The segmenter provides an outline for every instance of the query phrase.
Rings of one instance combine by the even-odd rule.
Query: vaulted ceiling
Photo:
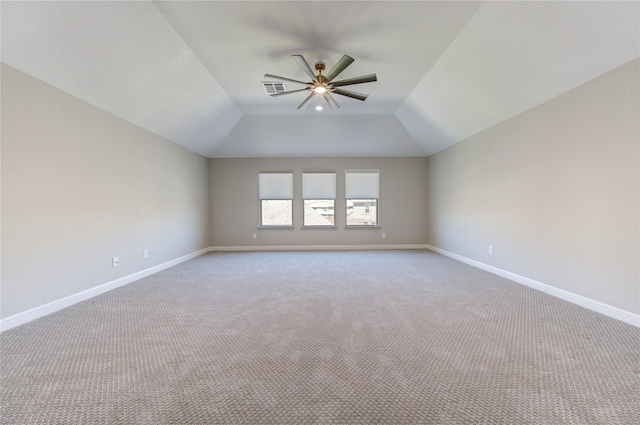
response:
[[[286,1],[139,1],[19,2],[1,1],[1,61],[85,101],[207,157],[428,156],[586,82],[640,56],[640,2],[594,2]],[[329,70],[345,53],[356,59],[338,79],[376,73],[379,81],[348,87],[370,95],[366,102],[334,95],[341,109],[331,110],[319,95],[303,110],[296,109],[306,96],[305,92],[272,98],[262,88],[266,73],[302,80],[309,80],[291,56],[302,53],[311,65],[322,60]],[[302,88],[285,81],[287,91]]]

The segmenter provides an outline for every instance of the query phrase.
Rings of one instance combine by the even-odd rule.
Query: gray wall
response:
[[[637,60],[429,158],[348,158],[206,159],[3,64],[2,75],[1,315],[2,319],[197,251],[208,246],[346,245],[379,245],[428,244],[636,314],[640,313],[640,205],[639,156],[640,112],[638,79],[640,64]],[[351,168],[381,169],[380,229],[344,229],[344,170]],[[287,170],[295,172],[294,230],[258,230],[257,173],[269,170]],[[336,229],[301,229],[301,173],[305,171],[337,171]],[[112,256],[120,257],[120,267],[111,268]],[[150,250],[149,259],[142,259],[142,249]],[[488,245],[494,246],[494,255],[488,255]]]
[[[1,314],[5,318],[197,251],[209,245],[209,236],[207,159],[99,109],[10,67],[2,64],[2,158],[1,241],[2,257]],[[111,268],[112,256],[119,256],[120,267]],[[149,249],[149,259],[143,259],[142,249]]]
[[[640,210],[639,193],[640,95],[639,90],[640,60],[636,60],[428,158],[428,238],[429,244],[454,253],[636,314],[640,313]],[[494,255],[488,253],[488,245],[494,246]]]
[[[209,159],[211,234],[211,246],[338,245],[367,245],[424,244],[426,240],[426,194],[424,183],[427,178],[427,158],[292,158],[270,159]],[[380,204],[379,221],[381,228],[345,229],[344,190],[344,169],[380,169]],[[258,229],[259,206],[257,185],[259,172],[275,170],[290,171],[294,172],[294,229]],[[337,175],[337,193],[335,217],[336,229],[302,229],[301,174],[305,171],[335,171]],[[380,236],[383,231],[386,235],[385,240]],[[257,240],[251,239],[255,232]]]

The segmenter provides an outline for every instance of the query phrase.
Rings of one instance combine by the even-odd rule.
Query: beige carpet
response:
[[[204,256],[1,334],[1,422],[7,424],[640,424],[640,329],[628,325],[428,251],[344,252],[217,253]]]

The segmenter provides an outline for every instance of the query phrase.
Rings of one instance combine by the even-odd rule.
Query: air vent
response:
[[[284,92],[285,90],[284,83],[262,82],[264,83],[262,83],[266,92],[270,95]]]

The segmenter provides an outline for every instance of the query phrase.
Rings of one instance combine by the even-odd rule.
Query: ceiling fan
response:
[[[364,101],[369,95],[342,89],[340,87],[357,84],[377,81],[376,74],[371,74],[359,77],[336,81],[333,80],[355,60],[348,55],[344,55],[326,75],[322,75],[325,69],[325,64],[321,62],[315,63],[316,76],[303,55],[291,55],[307,75],[311,78],[311,82],[306,82],[278,76],[267,74],[264,77],[306,85],[306,88],[282,92],[270,95],[273,97],[306,91],[311,91],[308,97],[299,105],[297,109],[304,109],[311,100],[317,94],[321,94],[333,110],[340,107],[330,94],[333,93]]]

